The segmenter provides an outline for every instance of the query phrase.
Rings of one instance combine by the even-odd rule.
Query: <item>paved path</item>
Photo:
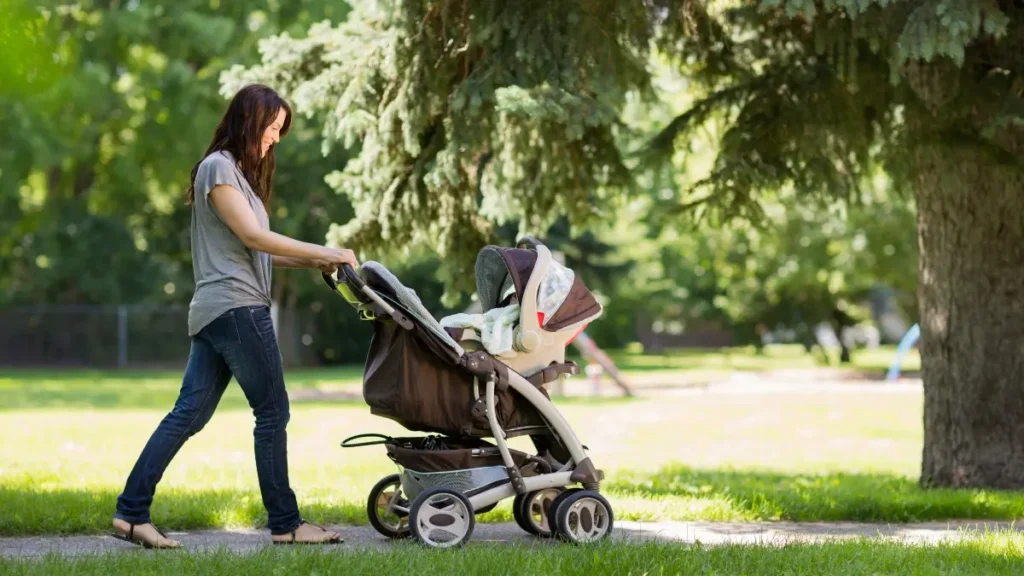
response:
[[[790,542],[813,542],[860,537],[893,539],[916,544],[928,544],[961,538],[972,533],[1008,529],[1020,531],[1024,529],[1007,522],[941,522],[895,525],[856,523],[785,523],[664,522],[658,523],[620,521],[616,523],[613,539],[630,542],[655,541],[691,544],[699,541],[703,545],[730,544],[758,544],[775,545]],[[0,538],[0,557],[31,557],[56,552],[66,555],[76,555],[109,552],[134,553],[142,549],[102,534],[64,537],[52,536]],[[252,552],[270,546],[270,537],[266,531],[241,530],[225,531],[170,532],[169,536],[180,541],[190,551],[207,551],[225,549],[238,553]],[[550,541],[529,537],[513,523],[477,525],[471,543],[499,543],[540,546],[550,545]],[[393,544],[367,526],[337,528],[343,532],[346,542],[336,549],[343,550],[368,549],[385,549]]]

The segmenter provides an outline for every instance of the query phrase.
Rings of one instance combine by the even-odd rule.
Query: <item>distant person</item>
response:
[[[115,537],[148,547],[175,548],[181,544],[168,538],[151,523],[150,506],[162,474],[183,444],[209,421],[232,376],[240,385],[255,415],[255,460],[263,503],[268,513],[268,525],[274,543],[340,543],[341,535],[303,521],[289,482],[286,439],[289,407],[280,354],[270,312],[272,267],[315,268],[332,273],[343,264],[358,265],[353,252],[298,241],[270,231],[268,218],[275,167],[274,147],[289,130],[292,118],[290,106],[273,90],[259,84],[243,87],[231,101],[202,160],[193,168],[187,201],[192,205],[191,246],[196,290],[189,309],[188,332],[192,341],[179,398],[150,438],[129,475],[123,493],[118,497],[113,523]]]

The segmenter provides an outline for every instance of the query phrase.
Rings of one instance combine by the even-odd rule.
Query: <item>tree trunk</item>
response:
[[[950,142],[917,147],[913,153],[918,212],[918,222],[922,373],[924,384],[924,443],[921,482],[922,486],[1016,488],[1024,487],[1024,271],[1024,211],[1020,200],[1024,189],[1024,172],[1021,167],[996,160],[979,142]],[[1013,134],[997,144],[1021,157],[1024,147],[1020,134]]]

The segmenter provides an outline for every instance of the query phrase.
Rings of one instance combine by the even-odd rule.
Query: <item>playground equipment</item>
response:
[[[894,359],[887,373],[886,381],[894,381],[898,380],[900,373],[902,360],[905,355],[917,342],[920,336],[920,329],[918,324],[914,324],[906,333],[901,340],[898,345]]]
[[[618,387],[623,390],[625,396],[632,397],[634,394],[630,385],[624,376],[617,368],[611,358],[607,356],[585,332],[581,332],[573,342],[573,346],[580,352],[584,359],[596,362]],[[599,378],[599,375],[593,375],[594,378]],[[596,386],[594,392],[597,393]]]

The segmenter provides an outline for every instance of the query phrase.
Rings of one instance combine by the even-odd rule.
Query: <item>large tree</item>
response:
[[[700,0],[474,2],[466,0],[360,2],[347,23],[315,25],[305,38],[280,37],[262,45],[263,65],[225,77],[225,90],[257,78],[286,90],[302,111],[325,116],[325,143],[359,141],[361,153],[333,182],[353,199],[358,219],[338,229],[336,239],[363,248],[421,243],[434,246],[450,261],[450,279],[467,279],[470,256],[503,219],[518,218],[533,230],[563,210],[577,221],[592,215],[613,216],[608,203],[632,181],[621,148],[636,138],[616,113],[634,97],[650,97],[648,63],[653,52],[680,69],[700,96],[689,109],[670,121],[644,151],[649,161],[685,152],[691,133],[709,121],[725,125],[709,175],[677,197],[679,207],[711,218],[760,217],[758,198],[788,185],[811,200],[838,196],[855,202],[865,174],[882,163],[898,188],[913,191],[918,211],[920,298],[925,389],[925,441],[921,479],[923,485],[1024,487],[1024,359],[1024,308],[1019,297],[1024,276],[1024,217],[1018,198],[1023,183],[1024,7],[1019,0]]]
[[[713,13],[686,2],[668,14],[668,24],[680,32],[661,45],[707,90],[707,97],[672,122],[653,144],[652,150],[668,150],[707,118],[716,116],[728,122],[713,170],[700,186],[699,199],[713,207],[748,207],[752,196],[790,183],[810,195],[838,193],[856,199],[863,173],[880,160],[897,185],[914,192],[918,214],[920,309],[925,397],[922,485],[1024,487],[1024,383],[1024,366],[1017,353],[1024,343],[1024,312],[1018,296],[1024,275],[1024,218],[1018,198],[1023,183],[1024,4],[1013,1],[931,0],[897,2],[852,0],[814,2],[789,0],[735,5]]]

